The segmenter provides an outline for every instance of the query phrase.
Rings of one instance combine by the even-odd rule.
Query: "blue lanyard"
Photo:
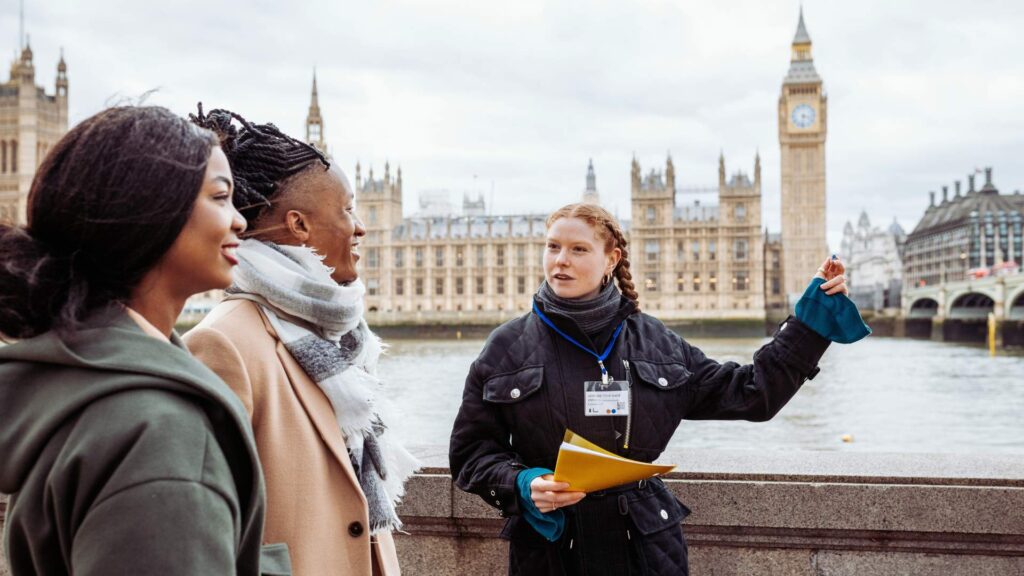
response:
[[[625,323],[624,319],[617,327],[604,351],[600,354],[583,345],[561,330],[548,318],[543,314],[534,301],[533,306],[533,310],[540,319],[557,333],[580,349],[596,358],[602,375],[602,382],[608,384],[608,373],[603,362],[609,355],[616,342],[617,338]]]

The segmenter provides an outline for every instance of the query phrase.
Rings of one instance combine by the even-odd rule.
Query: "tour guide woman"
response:
[[[662,453],[681,419],[743,419],[760,422],[772,418],[817,370],[816,364],[832,340],[849,342],[864,336],[867,329],[849,299],[828,296],[848,293],[837,258],[826,261],[798,307],[798,318],[790,317],[748,365],[712,361],[653,317],[640,312],[630,272],[626,242],[618,223],[606,210],[591,204],[571,204],[548,217],[547,247],[544,254],[545,279],[534,299],[534,311],[497,328],[470,369],[450,444],[450,466],[457,486],[478,495],[509,519],[501,536],[510,539],[509,574],[687,574],[687,554],[680,523],[689,512],[657,478],[588,494],[566,491],[568,484],[552,482],[551,472],[566,428],[623,457],[651,463]],[[585,405],[595,402],[584,389],[606,380],[620,383],[629,409],[627,416],[585,416]]]
[[[39,167],[28,196],[27,227],[0,225],[0,334],[21,341],[0,348],[0,492],[12,494],[6,518],[4,545],[12,575],[137,575],[259,574],[264,505],[263,482],[252,434],[242,403],[215,374],[193,358],[172,330],[189,295],[229,286],[245,221],[232,206],[233,181],[229,165],[213,134],[155,106],[111,108],[81,122],[54,145]],[[266,556],[261,567],[271,574],[288,574],[287,549],[278,545],[275,564]]]

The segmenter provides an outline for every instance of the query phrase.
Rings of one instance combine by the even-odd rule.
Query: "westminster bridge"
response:
[[[985,341],[990,317],[994,321],[997,346],[1009,345],[1024,346],[1024,272],[1011,275],[996,276],[948,282],[905,289],[902,295],[903,306],[901,323],[897,328],[895,335],[949,341]]]

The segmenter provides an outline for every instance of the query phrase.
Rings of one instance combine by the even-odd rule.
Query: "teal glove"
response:
[[[864,322],[855,304],[844,294],[827,295],[820,287],[826,280],[815,277],[795,306],[795,314],[798,319],[823,337],[833,342],[848,344],[858,341],[871,334],[871,329]]]
[[[560,538],[564,530],[565,522],[565,516],[562,510],[556,510],[547,514],[541,513],[532,500],[530,484],[535,479],[546,474],[553,474],[551,470],[543,468],[531,468],[521,471],[517,476],[516,481],[522,506],[525,512],[523,516],[532,527],[541,535],[550,542],[555,542]]]

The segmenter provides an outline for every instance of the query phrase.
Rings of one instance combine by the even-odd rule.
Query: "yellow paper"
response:
[[[656,465],[627,459],[605,450],[574,433],[567,430],[558,454],[554,476],[555,481],[568,482],[570,491],[593,492],[667,473],[676,467],[672,465]]]

